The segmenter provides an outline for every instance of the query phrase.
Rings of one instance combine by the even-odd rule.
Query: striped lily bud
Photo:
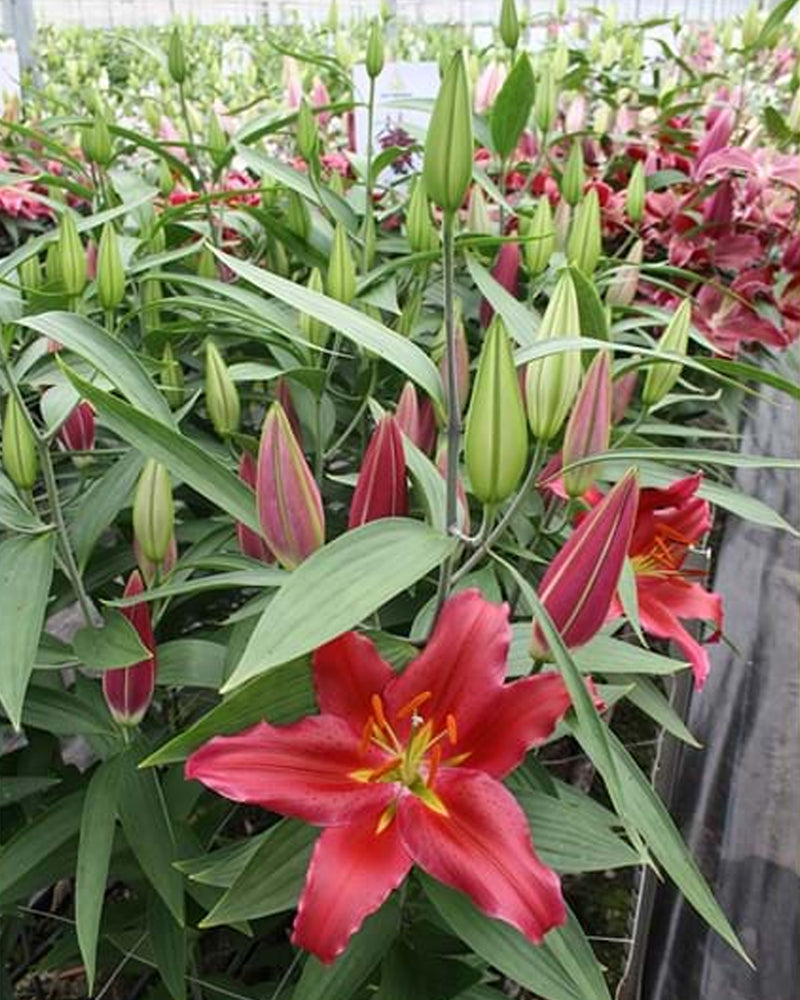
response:
[[[632,535],[637,508],[639,491],[635,471],[631,470],[579,524],[547,569],[538,589],[539,596],[568,649],[578,647],[589,641],[604,624],[616,592]],[[530,652],[536,660],[549,657],[549,649],[538,625],[534,625]]]
[[[133,505],[133,522],[134,536],[146,558],[157,564],[165,558],[174,531],[174,506],[168,469],[162,464],[150,458],[145,464],[138,482]]]
[[[183,371],[179,360],[175,358],[171,344],[166,341],[162,354],[161,362],[162,366],[161,381],[162,389],[170,407],[176,408],[182,405],[185,396]]]
[[[638,372],[634,370],[620,376],[613,381],[612,388],[612,423],[616,424],[622,421],[633,398],[638,380]]]
[[[600,210],[597,189],[591,188],[576,209],[567,246],[568,258],[588,276],[592,275],[598,263],[602,250],[602,244]]]
[[[384,65],[384,47],[382,26],[379,17],[373,17],[370,23],[367,41],[366,56],[366,68],[368,76],[373,80],[380,76]]]
[[[584,161],[581,141],[574,141],[571,146],[562,175],[560,187],[563,198],[572,208],[580,202],[582,196],[585,178]]]
[[[494,279],[514,298],[519,298],[519,276],[521,255],[519,243],[514,242],[501,244],[497,259],[491,272]],[[482,299],[480,309],[480,320],[483,327],[488,327],[494,313],[493,308],[487,299]]]
[[[2,453],[3,465],[8,476],[20,489],[31,490],[35,484],[38,472],[38,459],[35,440],[29,424],[14,394],[9,394],[5,408],[2,432]]]
[[[419,423],[420,419],[418,398],[416,388],[409,379],[404,385],[397,402],[395,413],[395,422],[400,429],[417,447],[421,447],[420,442],[420,428]]]
[[[320,492],[281,404],[276,401],[267,412],[262,431],[257,466],[256,491],[257,508],[263,536],[280,563],[287,569],[293,569],[324,544],[325,522]]]
[[[127,726],[136,726],[144,716],[153,698],[157,666],[155,641],[148,603],[144,601],[121,609],[123,615],[132,623],[144,647],[152,653],[150,657],[126,667],[107,670],[103,673],[102,688],[109,711],[117,723]],[[145,591],[140,572],[134,571],[129,578],[123,594],[126,598],[138,596]]]
[[[187,70],[184,49],[181,32],[179,26],[175,25],[170,36],[168,47],[168,71],[172,79],[175,83],[180,85],[185,82],[187,75]]]
[[[405,457],[401,430],[394,417],[387,415],[380,420],[375,429],[365,452],[355,491],[351,501],[348,524],[350,530],[371,521],[386,517],[400,517],[408,514],[408,494]]]
[[[327,280],[327,292],[330,297],[345,304],[350,304],[355,296],[356,286],[356,272],[355,265],[348,241],[347,233],[342,223],[337,223],[329,262]]]
[[[644,214],[646,187],[644,165],[643,161],[639,160],[635,165],[630,176],[626,193],[626,210],[631,223],[640,223]]]
[[[103,228],[97,253],[97,266],[96,277],[98,301],[104,310],[113,310],[122,302],[125,292],[125,274],[120,253],[117,233],[112,223],[107,222]]]
[[[643,240],[637,240],[632,246],[626,257],[625,263],[620,266],[611,281],[606,292],[606,305],[613,307],[625,307],[630,306],[636,295],[640,274],[640,268],[643,258]]]
[[[420,174],[414,182],[407,209],[406,228],[409,245],[413,253],[421,253],[434,250],[438,245],[438,236],[432,221],[429,202],[425,189],[424,179]]]
[[[86,284],[87,276],[87,265],[86,254],[78,232],[73,213],[69,211],[64,211],[60,219],[59,228],[57,263],[60,280],[62,285],[69,296],[76,297],[82,293]]]
[[[553,215],[548,197],[543,195],[539,200],[532,218],[524,224],[523,235],[530,238],[524,243],[524,253],[526,265],[531,276],[538,275],[546,269],[552,256],[555,246],[555,232]]]
[[[579,391],[565,431],[563,449],[563,483],[567,494],[572,497],[582,497],[594,482],[596,468],[592,465],[585,465],[572,469],[568,468],[572,463],[607,450],[610,442],[612,385],[611,380],[611,365],[609,351],[600,351],[588,369]]]
[[[518,45],[520,34],[520,27],[515,0],[502,0],[499,30],[500,36],[505,46],[513,51]]]
[[[240,402],[237,388],[230,376],[222,356],[214,343],[210,339],[206,341],[206,360],[205,383],[206,406],[214,428],[220,436],[225,437],[237,431],[240,423]]]
[[[466,223],[466,227],[469,232],[482,235],[492,235],[496,228],[492,223],[482,189],[476,184],[471,188],[469,205]]]
[[[445,72],[428,127],[425,149],[423,173],[428,197],[446,213],[454,213],[461,207],[472,178],[473,160],[472,107],[466,59],[463,51],[453,56]]]
[[[661,401],[672,389],[680,376],[683,366],[680,362],[668,361],[657,361],[648,368],[642,395],[642,402],[649,407]],[[685,299],[672,317],[656,347],[659,353],[666,352],[685,356],[688,346],[691,316],[691,304],[689,299]]]
[[[465,430],[465,460],[472,493],[485,504],[497,504],[509,497],[518,484],[524,470],[528,454],[528,439],[524,408],[520,391],[509,337],[501,320],[496,318],[488,330],[479,361]]]
[[[301,313],[299,322],[301,330],[308,341],[318,347],[324,348],[330,339],[331,331],[329,326],[315,316],[309,313]],[[318,268],[313,268],[308,276],[307,288],[320,294],[324,293],[324,285],[321,273]]]
[[[267,563],[275,562],[275,557],[265,540],[260,535],[244,524],[237,521],[236,525],[237,539],[242,554],[249,557]],[[257,478],[257,468],[256,459],[248,452],[243,452],[239,466],[239,478],[248,486],[255,490]],[[255,494],[252,499],[255,506]]]

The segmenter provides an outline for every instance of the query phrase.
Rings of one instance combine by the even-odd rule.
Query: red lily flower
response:
[[[711,526],[709,503],[695,495],[702,478],[701,472],[673,483],[665,489],[647,488],[641,491],[634,530],[629,552],[636,578],[638,607],[642,629],[657,637],[674,641],[691,663],[697,690],[702,688],[710,668],[708,653],[686,630],[679,619],[701,619],[714,622],[716,630],[710,641],[716,641],[721,633],[723,617],[721,596],[688,579],[690,572],[682,569],[690,546],[701,538]],[[614,601],[609,618],[622,615],[621,603]]]
[[[229,799],[255,804],[324,827],[312,857],[293,930],[293,941],[328,963],[338,956],[365,919],[399,886],[415,863],[441,882],[466,893],[481,910],[514,926],[535,943],[567,917],[557,875],[540,862],[533,850],[528,821],[500,780],[521,763],[527,750],[547,738],[571,703],[559,674],[543,673],[505,685],[503,681],[511,634],[507,606],[488,603],[475,589],[456,594],[444,606],[428,646],[401,675],[396,675],[367,638],[350,631],[317,650],[312,660],[319,714],[282,727],[263,722],[235,736],[213,738],[186,761],[186,778],[199,780]]]

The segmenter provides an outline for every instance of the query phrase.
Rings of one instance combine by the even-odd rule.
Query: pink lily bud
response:
[[[286,414],[293,432],[297,440],[301,447],[303,446],[303,437],[300,422],[293,401],[289,384],[287,379],[282,376],[277,380],[276,387],[276,398],[281,404]]]
[[[581,522],[549,566],[539,586],[539,596],[568,648],[578,647],[589,641],[605,622],[613,600],[631,540],[638,503],[639,490],[635,470],[631,470]],[[548,647],[539,627],[535,624],[532,635],[531,654],[536,659],[548,658]]]
[[[259,519],[264,537],[280,563],[287,569],[293,569],[324,544],[325,518],[319,490],[282,405],[276,401],[267,412],[262,431],[257,465],[256,498]]]
[[[566,134],[570,134],[582,131],[585,127],[587,119],[587,103],[584,95],[577,95],[570,103],[565,115],[565,125],[564,130]]]
[[[419,405],[419,442],[418,446],[426,455],[430,455],[433,451],[436,443],[437,433],[436,420],[432,402],[429,397],[424,396]]]
[[[566,427],[563,448],[563,462],[565,469],[563,476],[564,487],[568,495],[575,498],[582,496],[594,482],[596,467],[592,465],[585,465],[572,469],[568,468],[572,463],[607,450],[610,442],[612,385],[609,352],[600,351],[591,364],[584,378]]]
[[[479,77],[475,86],[474,99],[474,110],[476,114],[484,114],[491,109],[500,90],[505,80],[507,73],[505,65],[494,60],[483,71]]]
[[[312,107],[316,108],[328,106],[331,102],[329,92],[325,84],[319,76],[314,76],[312,83],[312,87],[310,95],[310,102]],[[321,127],[325,127],[330,120],[330,112],[322,112],[315,116],[318,122]]]
[[[404,385],[398,400],[395,412],[395,420],[398,427],[416,446],[420,447],[419,404],[416,389],[413,383],[409,380]]]
[[[105,671],[102,680],[102,690],[111,715],[121,725],[136,726],[145,714],[153,698],[157,665],[155,640],[151,622],[149,605],[144,601],[121,609],[123,615],[131,622],[143,644],[153,654],[148,658],[130,666]],[[127,598],[137,596],[145,591],[140,572],[134,571],[129,577],[123,596]]]
[[[242,523],[237,521],[236,525],[237,539],[241,553],[245,556],[268,563],[275,562],[275,557],[265,540],[257,533]],[[257,475],[256,459],[248,452],[243,452],[239,466],[239,477],[248,486],[255,490]],[[255,496],[252,501],[255,503]]]
[[[375,429],[365,452],[355,491],[350,506],[348,527],[352,529],[381,518],[406,516],[408,512],[408,495],[405,457],[401,430],[394,417],[387,415],[380,420]]]
[[[297,110],[300,106],[303,95],[302,78],[296,60],[291,57],[284,57],[283,68],[283,76],[285,103],[288,110]]]
[[[456,491],[458,503],[458,524],[460,531],[465,534],[469,534],[471,530],[471,522],[468,499],[461,477],[459,476],[456,483]],[[447,445],[444,441],[437,451],[436,460],[436,466],[442,476],[446,481],[447,463]]]
[[[77,452],[84,452],[93,450],[95,441],[95,415],[92,404],[82,399],[73,409],[62,424],[58,431],[58,440],[66,451]]]
[[[519,292],[520,250],[519,243],[504,243],[501,247],[495,264],[491,273],[495,280],[514,298],[518,298]],[[480,321],[483,328],[487,328],[495,312],[487,299],[482,299],[480,309]]]
[[[638,377],[638,371],[630,371],[614,380],[612,386],[612,421],[615,425],[623,419],[635,393]]]
[[[158,564],[148,558],[144,553],[138,539],[134,537],[133,548],[138,567],[147,586],[151,586],[156,578],[157,572],[162,579],[172,571],[177,561],[178,553],[174,532],[170,537],[164,557]]]
[[[463,323],[459,317],[455,329],[456,337],[455,350],[457,397],[459,409],[462,414],[470,393],[469,349]],[[441,378],[446,391],[449,383],[448,364],[446,349],[440,361]]]

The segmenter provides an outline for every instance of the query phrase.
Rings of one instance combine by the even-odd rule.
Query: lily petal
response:
[[[571,699],[560,674],[554,671],[549,671],[503,686],[487,705],[482,724],[463,734],[460,730],[457,744],[453,749],[453,754],[470,753],[465,763],[468,768],[484,771],[496,778],[502,778],[521,764],[528,750],[547,740],[571,705]],[[587,682],[591,692],[593,686]]]
[[[558,876],[539,861],[534,852],[527,820],[516,800],[503,785],[481,772],[459,768],[442,771],[435,790],[447,810],[447,816],[434,812],[416,796],[408,795],[401,800],[398,815],[400,831],[407,849],[417,864],[434,878],[468,895],[479,909],[514,926],[533,942],[538,943],[549,930],[565,922],[566,914]]]
[[[698,583],[690,583],[679,577],[639,579],[637,583],[637,594],[641,624],[644,630],[659,638],[672,639],[691,663],[696,690],[702,689],[710,669],[710,661],[707,651],[684,627],[678,619],[700,619],[715,622],[716,631],[709,641],[715,641],[721,632],[723,617],[721,596],[705,590]]]
[[[378,909],[393,890],[400,885],[410,870],[412,862],[403,844],[397,823],[393,822],[379,834],[375,832],[381,812],[371,811],[347,826],[326,829],[316,843],[309,866],[304,890],[300,899],[292,935],[292,943],[313,953],[322,962],[331,963],[346,947],[350,938],[360,927],[364,919]]]
[[[383,697],[392,716],[423,691],[432,693],[423,710],[424,719],[432,721],[435,732],[445,727],[448,714],[454,716],[460,729],[467,731],[485,715],[487,696],[503,683],[512,632],[508,622],[508,606],[490,603],[475,589],[468,589],[452,597],[444,604],[431,637],[422,654],[413,661],[402,674],[389,682]]]
[[[313,655],[312,666],[316,696],[320,711],[345,718],[360,735],[371,712],[370,701],[372,695],[381,693],[394,674],[390,666],[380,656],[373,642],[364,636],[352,631],[340,636],[317,649]]]
[[[185,774],[188,779],[196,779],[230,800],[253,804],[318,825],[331,826],[350,822],[363,811],[384,808],[393,796],[392,786],[385,783],[364,783],[349,776],[358,769],[380,766],[385,758],[381,751],[372,745],[362,751],[357,736],[344,720],[331,715],[305,717],[294,724],[278,727],[262,722],[236,735],[215,737],[192,754],[186,762]]]

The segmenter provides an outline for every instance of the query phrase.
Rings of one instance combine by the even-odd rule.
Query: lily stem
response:
[[[445,339],[447,363],[447,383],[445,389],[447,417],[446,509],[445,516],[447,535],[454,535],[458,529],[458,503],[457,490],[461,427],[461,418],[458,400],[458,377],[454,290],[454,257],[455,253],[454,232],[455,213],[449,211],[444,214],[442,227]],[[435,620],[449,592],[455,559],[455,553],[442,562],[438,587]]]

